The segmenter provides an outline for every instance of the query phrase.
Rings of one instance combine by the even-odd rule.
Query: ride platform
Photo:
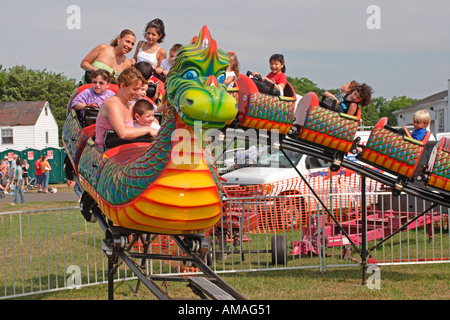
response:
[[[119,266],[124,262],[138,278],[138,283],[136,289],[131,291],[136,294],[141,284],[148,288],[158,299],[163,300],[179,299],[179,297],[174,298],[168,291],[166,284],[170,282],[185,282],[195,295],[204,300],[246,300],[247,298],[229,285],[207,266],[205,256],[208,251],[208,242],[203,234],[175,235],[163,235],[171,238],[179,248],[179,254],[158,254],[148,253],[152,242],[160,234],[155,234],[114,226],[95,205],[88,209],[82,206],[83,214],[89,222],[98,222],[105,234],[102,248],[108,259],[108,300],[114,300],[114,276]],[[146,260],[180,261],[187,266],[195,266],[199,272],[203,273],[203,276],[176,276],[148,275],[145,271]],[[143,250],[137,253],[134,249],[139,238],[143,243]]]

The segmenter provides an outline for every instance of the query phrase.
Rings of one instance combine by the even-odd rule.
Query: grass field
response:
[[[306,266],[302,269],[294,269],[242,272],[220,272],[220,276],[228,283],[248,298],[254,300],[450,300],[450,270],[449,263],[415,264],[380,266],[378,288],[370,289],[372,281],[369,274],[368,285],[361,285],[362,270],[357,264],[353,266],[327,267],[325,273],[319,272],[317,267],[308,268],[308,264],[318,266],[318,258],[295,258],[289,257],[287,267]],[[49,219],[41,215],[23,216],[19,222],[15,221],[18,217],[8,218],[1,221],[4,234],[0,251],[0,291],[5,282],[4,271],[6,270],[6,278],[14,276],[16,282],[20,282],[21,272],[16,266],[15,270],[3,269],[2,262],[12,258],[17,263],[23,257],[27,260],[38,255],[43,257],[38,267],[30,267],[31,270],[22,271],[26,274],[31,272],[35,277],[39,270],[52,269],[56,267],[60,270],[66,267],[61,262],[86,258],[85,250],[94,246],[95,242],[85,235],[97,232],[92,224],[81,233],[75,232],[77,225],[85,222],[78,212],[67,216],[57,211]],[[448,230],[438,235],[434,242],[440,246],[434,251],[434,245],[427,244],[427,237],[424,230],[409,234],[407,242],[405,233],[384,244],[384,256],[377,253],[377,260],[403,258],[414,259],[415,255],[438,258],[448,256],[449,235]],[[28,296],[19,299],[28,300],[107,300],[107,286],[102,284],[71,290],[66,290]],[[265,262],[268,258],[264,255],[247,257],[242,264],[237,253],[234,260],[229,257],[223,262],[219,261],[216,270],[225,271],[244,269],[258,269],[261,261],[262,269],[266,268]],[[135,286],[137,281],[124,281],[115,283],[115,300],[155,300],[153,294],[142,285],[138,296],[132,294],[128,285]],[[66,207],[76,207],[78,202],[28,203],[20,207],[21,210],[47,209]],[[23,229],[20,233],[20,241],[24,243],[23,250],[15,252],[14,256],[2,256],[2,250],[11,246],[11,238],[20,232],[14,228],[21,223]],[[168,283],[168,290],[174,297],[196,298],[184,283]],[[255,249],[256,244],[264,246],[261,242],[265,236],[258,240],[256,235],[248,234],[252,241],[244,244],[244,249]],[[331,255],[326,258],[328,265],[339,265],[339,253],[329,249],[326,252]],[[78,246],[78,240],[82,249],[72,249],[76,256],[70,257],[64,246]],[[287,233],[288,240],[298,240],[299,234],[295,232]],[[10,211],[19,209],[8,205],[1,205],[1,211]],[[54,282],[63,281],[62,276],[55,280],[49,276],[47,280],[44,276],[43,281]],[[100,251],[95,258],[104,261],[104,256]],[[101,232],[98,232],[95,241],[101,241]],[[50,223],[52,219],[58,221],[55,226]],[[32,231],[30,227],[37,226],[37,231]],[[38,285],[36,280],[33,284],[24,284],[29,286]],[[29,238],[33,239],[27,249]],[[46,238],[45,233],[50,233],[50,238]],[[38,244],[32,243],[39,238]],[[47,283],[42,283],[44,290]]]
[[[301,270],[287,270],[226,274],[220,275],[223,279],[241,293],[251,300],[445,300],[450,300],[450,272],[448,264],[428,264],[424,265],[382,266],[381,273],[380,289],[370,289],[366,286],[361,284],[361,268],[335,268],[329,270],[324,274],[312,269]],[[102,300],[107,299],[107,285],[98,285],[96,286],[32,296],[25,298],[35,300]],[[155,299],[153,295],[145,287],[141,287],[138,296],[133,295],[128,285],[135,287],[137,281],[126,281],[115,284],[114,298],[118,300]],[[170,292],[178,290],[177,294],[183,297],[194,298],[190,291],[183,284],[176,284],[169,287]]]

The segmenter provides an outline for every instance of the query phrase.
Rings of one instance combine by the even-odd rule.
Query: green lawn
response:
[[[444,300],[450,299],[450,269],[448,263],[415,264],[380,266],[378,288],[372,289],[361,283],[362,270],[358,263],[341,259],[342,247],[326,248],[326,272],[319,272],[320,258],[315,256],[291,256],[289,252],[291,240],[302,240],[300,230],[289,230],[282,234],[287,238],[288,257],[286,265],[273,266],[271,262],[270,243],[273,234],[246,233],[241,246],[234,247],[234,253],[228,253],[225,259],[218,259],[212,267],[228,283],[250,299],[259,300],[417,300],[427,299]],[[107,299],[107,285],[97,283],[105,281],[107,260],[100,248],[103,235],[98,224],[86,224],[77,208],[68,213],[51,207],[57,207],[53,202],[46,212],[1,216],[0,277],[0,297],[49,289],[63,288],[69,276],[67,267],[71,265],[81,265],[82,284],[93,284],[87,287],[26,296],[19,299],[36,300],[82,299],[91,300]],[[437,227],[434,242],[429,242],[428,235],[423,228],[403,232],[385,243],[371,255],[381,262],[388,263],[392,260],[405,259],[409,261],[425,258],[444,258],[450,256],[448,230],[441,230]],[[152,293],[142,285],[138,296],[133,295],[129,287],[137,285],[135,280],[115,283],[115,298],[120,300],[137,299],[155,299]],[[151,266],[153,274],[178,273],[182,267],[178,262],[169,263],[155,260]],[[184,283],[169,283],[167,287],[172,296],[196,298]],[[121,267],[119,274],[121,278],[133,276],[129,269]],[[152,247],[153,252],[160,253],[167,249],[160,244]],[[213,242],[213,252],[219,250],[218,242]],[[368,284],[373,284],[372,273],[368,273]],[[77,203],[64,203],[69,207],[75,207]],[[260,248],[260,253],[248,252]],[[360,259],[355,252],[353,258]],[[375,243],[370,241],[369,248]],[[229,242],[227,248],[232,249]],[[172,246],[170,250],[177,250]],[[239,270],[253,270],[244,272]]]

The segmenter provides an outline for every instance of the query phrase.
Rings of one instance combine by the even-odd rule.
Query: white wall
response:
[[[34,144],[36,149],[42,149],[48,147],[59,147],[59,142],[58,129],[56,121],[52,114],[47,102],[44,108],[43,108],[41,113],[36,123],[34,130]],[[46,132],[48,132],[48,143],[46,143]],[[47,109],[47,115],[46,112],[46,107]]]
[[[413,126],[413,116],[415,112],[421,109],[426,109],[430,114],[431,121],[430,125],[427,129],[433,134],[437,134],[445,132],[450,132],[450,105],[448,100],[450,95],[450,78],[448,81],[447,97],[444,99],[425,104],[419,105],[417,107],[409,109],[396,112],[399,127],[406,126]],[[440,118],[443,118],[443,122],[444,128],[440,130],[439,126]]]
[[[13,130],[13,140],[14,144],[11,145],[7,144],[4,145],[0,144],[0,151],[3,151],[8,149],[12,149],[20,151],[28,148],[32,148],[40,150],[49,147],[59,147],[58,127],[56,121],[51,112],[48,103],[46,103],[37,121],[35,126],[16,126],[0,127],[0,129],[5,128],[9,128]],[[46,132],[48,132],[48,143],[46,143]],[[0,137],[0,142],[1,144],[1,135]],[[46,112],[46,107],[47,109],[47,115]]]

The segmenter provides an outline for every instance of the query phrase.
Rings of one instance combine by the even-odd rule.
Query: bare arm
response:
[[[155,129],[147,126],[136,128],[126,127],[125,124],[124,117],[120,109],[116,106],[114,102],[110,100],[106,100],[101,107],[100,111],[104,117],[108,118],[110,123],[114,130],[121,139],[127,140],[132,139],[148,134],[152,136],[156,136],[157,132]]]
[[[135,53],[134,54],[133,59],[136,63],[137,59],[137,56],[140,48],[143,46],[144,42],[145,41],[139,41],[139,42],[136,47]]]
[[[357,104],[355,103],[351,103],[348,109],[347,114],[350,115],[355,115],[357,110]]]
[[[226,78],[224,82],[225,85],[227,86],[232,82],[236,80],[236,77],[234,76],[230,76]]]
[[[91,64],[97,59],[101,52],[105,49],[107,45],[105,44],[100,44],[87,54],[85,58],[84,57],[80,65],[80,67],[84,70],[90,70],[94,71],[98,69]]]
[[[158,59],[157,67],[160,67],[161,64],[164,59],[166,59],[166,53],[165,49],[163,49],[162,47],[158,50],[157,55],[157,61]]]
[[[276,86],[280,86],[283,91],[285,87],[285,84],[283,83],[276,84],[275,82],[271,80],[267,77],[264,77],[262,78],[264,82],[264,80],[270,81],[269,82],[274,84]]]
[[[411,134],[406,126],[403,127],[403,128],[405,132],[406,136],[412,139],[413,139]]]

